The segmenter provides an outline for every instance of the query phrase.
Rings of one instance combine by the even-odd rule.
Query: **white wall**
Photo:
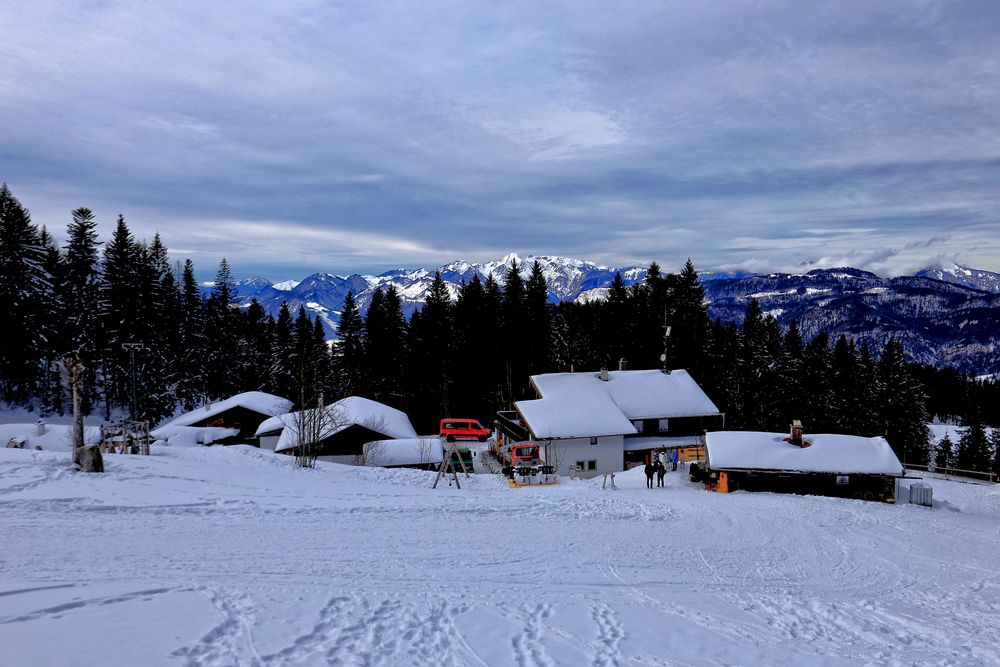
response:
[[[585,466],[591,461],[596,461],[596,470],[584,469],[583,476],[595,476],[608,472],[621,472],[623,468],[623,436],[622,435],[599,437],[596,445],[592,445],[589,438],[581,438],[554,440],[546,446],[542,441],[541,453],[543,460],[557,466],[557,475],[568,476],[570,467],[584,461]],[[547,454],[550,460],[545,460]]]

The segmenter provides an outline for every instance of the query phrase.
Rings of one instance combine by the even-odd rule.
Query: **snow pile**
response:
[[[0,424],[0,448],[5,448],[13,440],[20,448],[33,450],[39,447],[43,450],[52,451],[72,451],[72,425],[43,424],[44,434],[38,435],[38,423],[11,423],[9,424]],[[96,427],[84,427],[84,444],[97,444],[100,440],[100,430]]]
[[[609,371],[607,381],[602,380],[599,373],[557,373],[532,376],[531,380],[543,398],[517,402],[516,407],[537,438],[561,438],[631,434],[637,433],[631,420],[719,414],[718,409],[685,370],[676,370],[668,374],[655,370]]]
[[[413,439],[414,438],[382,440],[370,442],[363,445],[366,465],[387,467],[435,464],[440,464],[444,457],[443,441],[437,437],[426,437]]]
[[[716,470],[750,469],[845,474],[877,474],[898,476],[904,474],[904,468],[885,439],[881,437],[867,438],[858,436],[823,434],[806,435],[803,439],[811,445],[803,448],[784,441],[787,435],[775,433],[731,431],[706,433],[706,448],[709,467]]]
[[[209,427],[177,426],[167,425],[151,432],[152,436],[159,442],[173,446],[185,446],[210,445],[220,440],[238,435],[239,431],[237,429],[221,427]]]

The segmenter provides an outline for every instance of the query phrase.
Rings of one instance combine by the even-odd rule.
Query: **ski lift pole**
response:
[[[136,389],[136,376],[135,355],[137,350],[143,350],[146,346],[142,343],[130,342],[121,344],[123,350],[128,350],[130,358],[130,375],[131,379],[130,388],[130,420],[135,421],[137,412]]]

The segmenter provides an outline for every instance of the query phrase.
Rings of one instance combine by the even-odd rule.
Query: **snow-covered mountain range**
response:
[[[901,339],[913,360],[953,366],[974,373],[1000,373],[1000,274],[957,265],[935,265],[910,276],[887,278],[854,268],[820,269],[799,274],[701,273],[711,317],[740,321],[750,299],[757,298],[765,312],[773,314],[782,325],[796,319],[807,338],[823,330],[834,336],[844,333],[867,342],[877,352],[890,337]],[[351,290],[364,313],[376,288],[394,285],[401,297],[407,317],[422,304],[434,278],[434,270],[397,268],[377,275],[335,275],[319,272],[301,280],[276,283],[257,277],[239,281],[235,292],[244,305],[255,297],[268,312],[276,315],[285,301],[294,312],[303,305],[311,316],[319,315],[333,337],[345,295]],[[646,266],[609,267],[582,260],[551,256],[521,257],[512,253],[498,260],[480,264],[458,261],[438,267],[454,299],[461,283],[477,275],[483,280],[491,275],[502,284],[516,260],[526,280],[533,262],[537,259],[546,278],[551,302],[603,299],[617,271],[628,286],[645,279]]]

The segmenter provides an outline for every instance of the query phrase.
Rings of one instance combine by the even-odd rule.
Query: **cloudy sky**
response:
[[[193,258],[201,274],[210,274],[225,255],[237,274],[296,279],[318,270],[343,273],[494,259],[508,252],[566,255],[617,266],[655,261],[674,269],[690,255],[700,269],[794,270],[804,266],[852,265],[888,274],[908,272],[938,258],[1000,271],[1000,2],[895,0],[707,2],[322,2],[28,2],[0,0],[0,176],[40,222],[61,235],[73,207],[88,206],[98,215],[105,238],[120,211],[140,238],[160,231],[174,259]]]

